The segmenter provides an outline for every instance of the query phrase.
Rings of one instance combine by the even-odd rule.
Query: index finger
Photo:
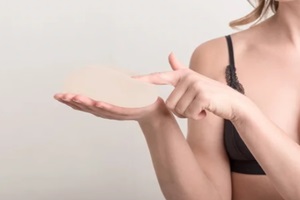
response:
[[[142,75],[132,76],[132,78],[143,81],[158,85],[171,85],[176,86],[180,79],[180,74],[177,72],[179,71],[170,71],[166,72],[157,72],[146,75]]]

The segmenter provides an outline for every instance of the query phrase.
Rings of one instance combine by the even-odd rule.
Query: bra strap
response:
[[[235,72],[235,68],[234,53],[232,40],[230,35],[226,35],[227,45],[228,45],[229,59],[230,64],[234,69]]]
[[[245,92],[244,88],[243,88],[242,84],[239,83],[238,78],[236,72],[235,62],[234,55],[233,45],[232,40],[230,35],[226,35],[226,39],[228,48],[229,58],[229,64],[226,69],[226,78],[227,84],[231,87],[244,94]]]

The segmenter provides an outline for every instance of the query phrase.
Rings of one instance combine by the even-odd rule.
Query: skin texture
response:
[[[280,1],[279,11],[276,15],[254,27],[234,34],[232,36],[234,46],[237,74],[245,89],[245,96],[226,86],[225,75],[225,68],[228,63],[228,54],[225,38],[221,37],[202,44],[193,52],[189,69],[179,63],[173,54],[169,56],[171,71],[167,72],[161,72],[134,78],[156,84],[168,84],[174,86],[174,90],[165,102],[160,98],[153,104],[145,108],[131,109],[118,107],[84,97],[67,94],[55,94],[56,99],[78,110],[91,113],[99,117],[118,120],[135,120],[140,125],[147,142],[159,184],[166,199],[177,200],[212,199],[221,200],[292,200],[300,199],[300,187],[298,183],[300,179],[300,149],[299,145],[300,131],[300,83],[299,79],[300,69],[300,1]],[[231,173],[229,169],[228,160],[223,144],[223,118],[231,120],[251,152],[266,172],[266,176]],[[188,134],[185,140],[173,115],[188,119]]]

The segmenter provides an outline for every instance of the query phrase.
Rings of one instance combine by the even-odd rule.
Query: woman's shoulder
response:
[[[198,45],[194,50],[191,56],[190,61],[190,68],[195,71],[201,74],[213,79],[220,80],[221,76],[224,75],[223,71],[224,73],[225,66],[229,64],[229,60],[227,44],[225,36],[221,36],[221,37],[211,39],[204,42]]]
[[[219,81],[225,81],[224,76],[225,70],[229,63],[229,51],[228,44],[226,38],[226,34],[206,41],[198,45],[194,50],[191,57],[190,62],[190,68],[204,75]],[[251,42],[249,42],[249,38],[251,34],[249,30],[245,30],[231,34],[228,34],[232,40],[234,55],[236,57],[248,51],[251,46]]]

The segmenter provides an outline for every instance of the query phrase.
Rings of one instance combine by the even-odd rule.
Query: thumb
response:
[[[185,67],[178,61],[173,52],[171,53],[170,54],[168,58],[169,62],[169,65],[170,63],[172,69],[174,70],[178,70],[186,68],[187,67]]]

